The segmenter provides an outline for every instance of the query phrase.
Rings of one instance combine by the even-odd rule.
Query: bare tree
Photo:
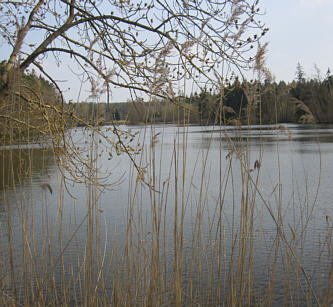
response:
[[[253,57],[249,52],[254,46],[256,41],[267,31],[256,19],[259,13],[258,0],[252,3],[248,0],[185,0],[161,1],[157,0],[143,1],[124,0],[94,1],[65,0],[31,1],[1,1],[0,22],[1,46],[8,45],[12,48],[1,77],[2,91],[7,87],[10,73],[16,65],[22,72],[32,65],[36,66],[48,78],[52,80],[52,73],[43,67],[43,60],[52,57],[60,63],[66,55],[79,66],[77,70],[85,81],[97,77],[101,78],[106,91],[109,97],[112,85],[127,88],[133,92],[144,92],[162,96],[170,96],[174,90],[174,82],[182,78],[190,78],[199,85],[209,81],[216,85],[222,69],[240,69],[248,67]],[[95,81],[93,88],[97,89]]]

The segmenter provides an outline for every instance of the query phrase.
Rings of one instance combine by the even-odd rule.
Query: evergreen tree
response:
[[[299,83],[304,83],[305,81],[305,76],[304,69],[298,61],[296,68],[296,81]]]

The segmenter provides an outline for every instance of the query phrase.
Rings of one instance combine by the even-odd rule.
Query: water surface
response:
[[[132,143],[142,150],[133,156],[138,168],[143,171],[140,175],[124,152],[118,156],[102,138],[97,151],[99,172],[104,187],[94,190],[89,183],[62,182],[63,175],[69,175],[65,170],[61,173],[55,158],[50,151],[33,146],[22,148],[4,148],[0,149],[1,159],[0,180],[1,184],[0,219],[1,260],[6,263],[10,224],[14,249],[15,269],[22,278],[22,254],[23,220],[31,236],[34,256],[44,258],[44,269],[51,254],[57,262],[60,255],[64,257],[65,274],[68,278],[79,273],[81,267],[76,264],[86,256],[87,228],[87,205],[93,194],[97,196],[94,205],[100,231],[99,237],[111,264],[105,275],[112,286],[112,270],[121,262],[128,239],[128,226],[131,221],[132,243],[150,247],[153,241],[152,217],[157,213],[160,227],[161,251],[167,278],[171,278],[174,262],[174,243],[175,207],[183,208],[184,289],[189,278],[194,278],[201,287],[209,277],[219,280],[218,273],[212,269],[216,260],[212,246],[217,245],[223,232],[224,271],[232,270],[232,266],[227,265],[237,251],[237,240],[241,240],[240,225],[242,225],[241,213],[244,208],[244,196],[250,197],[245,203],[253,207],[253,229],[250,236],[246,237],[255,251],[253,260],[255,287],[259,296],[267,287],[277,236],[278,223],[282,220],[285,237],[281,250],[288,250],[287,242],[298,247],[294,249],[305,271],[316,281],[315,286],[318,291],[333,286],[328,283],[332,260],[329,240],[333,223],[333,154],[333,125],[289,125],[244,127],[240,130],[232,127],[157,125],[153,127],[132,126],[123,128],[137,134]],[[306,281],[303,275],[292,274],[298,269],[296,260],[293,268],[287,268],[283,253],[277,257],[275,297],[277,304],[282,303],[284,295],[283,282],[286,276],[306,286]],[[88,149],[81,154],[89,155],[89,138],[85,129],[72,129],[75,146]],[[192,266],[194,247],[202,250],[197,254],[203,256],[201,272],[191,268],[191,277],[185,268]],[[50,267],[57,277],[62,274],[57,263]],[[5,265],[2,269],[3,278],[9,276],[9,270]],[[135,249],[141,262],[143,253],[140,246]],[[102,130],[113,139],[113,132],[106,127]],[[261,168],[255,168],[256,160],[260,162]],[[248,191],[244,186],[244,182],[250,182]],[[48,242],[52,242],[52,248],[47,248]]]

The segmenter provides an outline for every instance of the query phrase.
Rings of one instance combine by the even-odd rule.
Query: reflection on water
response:
[[[55,162],[53,153],[51,149],[35,148],[26,148],[22,149],[18,148],[14,148],[8,149],[9,148],[0,150],[0,189],[12,188],[13,186],[22,184],[25,180],[37,177],[40,177],[44,175],[53,167]]]
[[[288,231],[288,242],[293,245],[298,240],[303,244],[300,256],[305,269],[312,273],[314,264],[317,270],[312,276],[326,282],[330,257],[323,243],[332,226],[333,210],[331,203],[333,196],[333,126],[304,126],[300,125],[243,127],[241,131],[232,127],[225,128],[192,126],[184,128],[173,125],[168,125],[145,129],[140,126],[131,126],[132,131],[139,131],[138,140],[143,148],[142,156],[135,156],[137,164],[144,169],[144,176],[154,175],[148,183],[153,184],[156,193],[152,193],[144,183],[136,185],[141,180],[130,166],[129,159],[123,156],[110,158],[109,151],[100,144],[100,166],[111,171],[110,180],[115,181],[124,174],[128,178],[110,189],[105,189],[98,196],[98,213],[103,221],[101,240],[106,239],[105,252],[121,260],[125,245],[129,217],[134,217],[133,228],[141,235],[139,239],[149,246],[153,240],[151,234],[153,209],[163,210],[164,243],[165,267],[172,273],[174,248],[173,235],[175,203],[185,203],[183,236],[184,240],[184,263],[190,262],[193,246],[206,252],[202,264],[202,272],[210,272],[212,278],[218,279],[217,272],[208,271],[217,261],[209,247],[204,244],[221,244],[212,230],[219,225],[224,231],[218,234],[224,238],[224,264],[229,263],[237,250],[234,246],[239,242],[240,213],[243,209],[241,200],[248,196],[242,188],[242,180],[240,160],[244,152],[248,151],[245,161],[250,167],[252,176],[257,182],[260,195],[256,194],[252,200],[257,206],[254,212],[253,236],[247,238],[255,250],[256,258],[251,260],[256,268],[255,272],[258,290],[266,289],[272,257],[271,251],[276,241],[277,227],[268,211],[282,218]],[[58,233],[56,218],[59,214],[57,192],[52,195],[41,189],[40,184],[46,181],[53,187],[57,186],[54,158],[49,150],[31,148],[27,149],[0,150],[1,167],[0,186],[10,199],[13,187],[25,189],[29,185],[32,192],[40,197],[31,197],[35,212],[40,219],[35,219],[34,228],[42,231],[36,231],[36,244],[43,250],[48,239],[57,247],[61,244],[54,234]],[[86,205],[89,195],[84,184],[74,184],[66,187],[75,198],[65,193],[61,197],[64,204],[62,213],[63,241],[73,240],[64,254],[66,265],[77,274],[82,268],[73,264],[85,258],[87,233],[86,224]],[[285,259],[281,257],[276,260],[277,284],[285,278],[286,271],[295,269],[285,267]],[[198,210],[202,206],[199,216],[202,220],[200,242],[194,242],[193,235],[197,230]],[[282,303],[284,288],[276,287],[277,302]],[[294,234],[306,224],[307,233],[301,233],[299,238]],[[204,283],[207,276],[201,272],[198,276],[198,282]],[[261,160],[261,170],[254,168],[255,160]],[[6,215],[0,215],[1,226],[6,225]],[[146,261],[138,248],[138,262]],[[175,159],[181,169],[175,175]],[[226,179],[227,172],[232,173],[232,179]],[[223,214],[217,215],[223,203]],[[292,278],[304,281],[300,275]],[[75,138],[81,139],[79,129]],[[58,256],[59,250],[55,247],[53,251]],[[184,283],[189,276],[184,272]],[[15,236],[19,247],[20,238]],[[15,227],[20,231],[20,222]],[[235,148],[237,153],[229,155]],[[83,220],[83,227],[77,228]],[[42,224],[49,219],[49,224]],[[266,200],[264,205],[261,196]]]
[[[315,143],[321,142],[326,143],[333,143],[333,125],[325,125],[315,126],[311,125],[307,126],[295,125],[282,125],[278,126],[253,126],[249,127],[243,126],[242,129],[228,127],[224,129],[211,129],[205,126],[204,130],[196,130],[191,133],[198,133],[203,135],[210,140],[212,136],[218,142],[221,137],[226,140],[230,138],[236,142],[244,143],[248,141],[255,145],[270,145],[274,146],[276,142],[290,142]]]

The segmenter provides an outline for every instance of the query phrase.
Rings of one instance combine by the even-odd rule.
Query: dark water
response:
[[[152,214],[162,211],[160,220],[163,261],[167,272],[173,270],[175,205],[184,205],[184,263],[192,263],[191,257],[194,247],[203,250],[199,254],[203,256],[201,272],[194,270],[195,279],[203,288],[210,278],[219,279],[213,268],[216,258],[210,247],[218,243],[218,237],[224,232],[223,251],[225,262],[230,264],[233,248],[236,252],[240,238],[241,212],[244,208],[244,194],[249,197],[248,204],[256,203],[253,212],[253,230],[246,240],[253,243],[253,287],[259,295],[265,292],[272,267],[278,227],[276,221],[282,219],[285,238],[276,258],[276,282],[274,298],[277,305],[282,303],[285,296],[284,279],[288,278],[306,289],[307,284],[296,261],[286,261],[284,251],[290,252],[292,245],[302,267],[314,282],[314,288],[318,293],[333,286],[329,282],[329,275],[332,271],[332,252],[330,244],[333,221],[333,126],[328,125],[314,126],[307,125],[261,126],[242,129],[192,126],[184,128],[171,125],[164,125],[144,128],[137,126],[130,127],[132,133],[138,133],[134,141],[142,150],[135,158],[137,165],[142,168],[144,181],[140,181],[137,172],[125,154],[116,155],[102,139],[99,145],[99,174],[105,187],[97,191],[96,216],[101,229],[99,238],[107,256],[113,259],[109,270],[110,274],[104,273],[112,285],[112,269],[120,263],[124,253],[129,219],[132,223],[133,241],[134,247],[141,239],[148,248],[152,241]],[[87,199],[91,196],[88,183],[75,184],[69,181],[63,186],[62,175],[51,152],[34,146],[26,148],[10,150],[6,148],[1,149],[0,180],[1,184],[0,213],[0,233],[2,268],[1,272],[3,280],[9,277],[10,271],[6,263],[9,256],[8,243],[10,225],[14,249],[15,269],[22,278],[22,223],[26,220],[34,256],[44,259],[37,267],[53,271],[57,279],[62,274],[69,278],[80,270],[76,263],[82,261],[86,255],[87,229]],[[244,181],[244,165],[255,183],[257,179],[257,189],[252,186],[249,190],[242,190],[242,177]],[[84,135],[85,131],[79,129],[72,133],[76,146],[84,148],[88,142]],[[64,273],[59,272],[60,255],[64,256]],[[189,276],[185,269],[183,275],[184,289]],[[138,262],[144,256],[139,248],[134,248],[138,254]],[[200,211],[200,235],[193,236],[198,230],[198,215]],[[50,254],[57,264],[49,265]],[[256,160],[260,161],[260,169],[254,168]],[[112,131],[103,130],[113,138]],[[224,268],[227,273],[234,264]],[[153,186],[153,194],[146,184]],[[222,215],[218,214],[223,206]]]

